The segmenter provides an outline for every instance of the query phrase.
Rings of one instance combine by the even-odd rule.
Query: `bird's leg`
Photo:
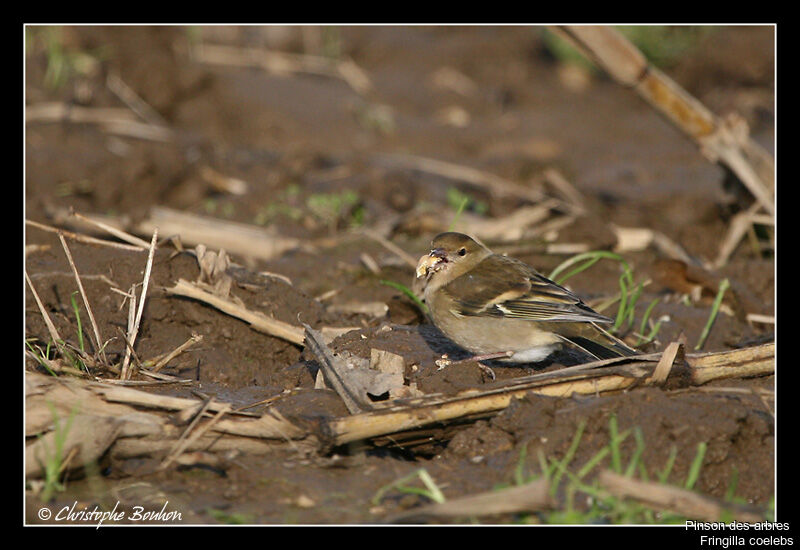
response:
[[[464,359],[453,361],[448,358],[447,354],[444,354],[441,359],[435,361],[439,371],[440,370],[448,366],[449,366],[473,362],[479,362],[483,361],[506,358],[513,356],[515,352],[509,351],[504,352],[499,352],[477,355]]]

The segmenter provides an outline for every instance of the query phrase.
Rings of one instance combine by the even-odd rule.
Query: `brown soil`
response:
[[[412,170],[390,169],[375,161],[379,153],[402,153],[469,165],[524,184],[548,168],[557,168],[586,198],[592,213],[559,232],[556,242],[584,242],[597,249],[615,244],[608,223],[660,230],[696,258],[714,260],[732,212],[739,208],[723,190],[724,171],[704,159],[695,146],[629,90],[595,74],[582,89],[569,88],[563,68],[545,50],[540,29],[524,27],[343,27],[320,35],[369,74],[375,90],[360,96],[340,79],[323,76],[271,74],[265,71],[194,63],[186,53],[192,41],[315,53],[314,35],[298,29],[208,28],[199,34],[173,27],[80,27],[62,29],[63,51],[103,53],[95,72],[73,74],[59,89],[46,86],[49,59],[34,35],[26,59],[26,104],[59,101],[94,107],[124,107],[104,82],[113,71],[162,117],[177,136],[166,142],[116,136],[93,124],[29,123],[26,128],[25,218],[55,226],[54,214],[65,209],[139,219],[155,204],[246,223],[273,224],[283,234],[317,243],[267,262],[234,256],[252,272],[267,271],[290,277],[292,284],[270,277],[234,286],[234,294],[250,306],[289,323],[361,328],[335,339],[331,348],[368,358],[372,347],[403,355],[408,377],[424,392],[453,392],[490,383],[476,363],[438,370],[433,361],[446,351],[458,355],[404,295],[380,280],[412,284],[413,270],[373,240],[348,234],[348,219],[356,214],[367,228],[397,216],[391,240],[415,258],[425,252],[435,231],[418,212],[422,203],[446,211],[450,181]],[[180,469],[149,475],[143,461],[108,462],[99,480],[71,479],[50,508],[107,501],[124,490],[143,489],[125,502],[144,502],[155,493],[164,494],[185,523],[375,523],[426,500],[392,491],[378,506],[370,501],[380,488],[424,466],[450,499],[512,483],[524,447],[527,473],[539,473],[538,453],[563,457],[581,421],[587,423],[573,464],[583,464],[608,442],[610,418],[616,416],[620,431],[639,427],[645,443],[642,459],[652,479],[677,449],[670,482],[682,484],[700,442],[708,444],[697,491],[722,498],[737,475],[736,498],[765,507],[775,493],[774,417],[757,394],[726,391],[730,387],[775,389],[773,376],[709,384],[720,391],[638,389],[616,395],[561,400],[530,395],[496,416],[459,427],[445,440],[415,449],[364,449],[345,457],[298,457],[290,451],[267,456],[240,456],[224,470]],[[311,353],[196,302],[166,295],[163,288],[198,277],[197,261],[165,244],[156,253],[149,295],[135,352],[144,359],[175,349],[194,333],[204,335],[202,346],[177,358],[164,372],[196,381],[195,388],[241,406],[294,390],[276,405],[286,416],[343,415],[347,412],[333,392],[313,390],[316,367]],[[746,117],[754,138],[773,151],[774,31],[771,27],[718,28],[665,70],[716,113],[735,111]],[[114,358],[125,352],[119,336],[128,319],[122,296],[109,291],[110,284],[125,290],[141,282],[146,255],[69,241],[97,322],[110,342],[105,353]],[[653,277],[638,303],[637,322],[652,299],[661,297],[653,316],[668,316],[649,351],[658,351],[682,334],[693,347],[709,315],[716,281],[699,302],[682,301],[680,285],[654,250],[626,254],[638,278]],[[27,226],[25,244],[49,246],[27,254],[25,268],[62,336],[76,342],[76,324],[70,297],[77,287],[56,235]],[[711,275],[732,281],[728,301],[734,312],[774,313],[774,259],[743,243],[726,266]],[[747,323],[742,315],[722,315],[717,320],[703,350],[720,351],[772,340],[773,325]],[[618,265],[602,262],[568,283],[587,299],[617,292]],[[359,203],[332,225],[311,214],[305,206],[309,196],[355,190]],[[542,365],[493,368],[500,381],[583,360],[565,351]],[[217,193],[201,175],[203,166],[249,183],[247,195]],[[432,74],[448,66],[469,77],[475,87],[463,93],[433,86]],[[47,342],[49,335],[31,294],[26,293],[25,336]],[[497,218],[522,204],[460,185]],[[331,306],[355,301],[387,303],[385,317],[338,313]],[[518,255],[547,273],[566,256],[529,252]],[[458,105],[470,118],[465,128],[441,123],[440,111]],[[28,492],[27,522],[38,522],[39,498]],[[377,276],[359,258],[364,251],[382,266]],[[392,108],[392,122],[381,122],[379,105]],[[636,442],[628,437],[622,451],[629,458]],[[188,388],[159,390],[189,396]]]

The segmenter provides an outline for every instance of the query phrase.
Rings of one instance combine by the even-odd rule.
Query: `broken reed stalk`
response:
[[[479,391],[472,390],[452,397],[433,395],[408,400],[399,405],[381,410],[330,420],[326,428],[329,438],[328,444],[335,446],[369,438],[401,432],[469,416],[493,414],[507,407],[513,398],[519,398],[530,392],[548,396],[567,397],[573,394],[592,395],[629,389],[635,386],[656,384],[657,365],[663,354],[659,353],[620,359],[603,360],[554,371],[515,379],[489,390]],[[688,355],[682,361],[679,352],[673,356],[682,364],[672,364],[673,379],[683,384],[698,385],[717,379],[772,374],[774,370],[774,343],[728,352]],[[658,373],[658,380],[663,379],[663,365]]]
[[[719,119],[700,102],[671,79],[648,62],[642,53],[613,27],[588,25],[584,26],[567,25],[552,28],[555,33],[574,46],[588,58],[596,62],[619,83],[632,88],[646,101],[688,136],[697,143],[703,155],[710,160],[724,165],[733,172],[770,215],[775,215],[774,193],[775,167],[771,156],[749,136],[746,123],[740,118]]]
[[[774,162],[771,156],[749,136],[745,121],[736,117],[720,120],[700,102],[671,79],[649,63],[642,53],[615,29],[609,26],[566,26],[550,27],[558,35],[574,46],[585,56],[594,61],[619,83],[632,88],[646,101],[694,141],[707,159],[724,165],[733,172],[767,212],[774,217]]]

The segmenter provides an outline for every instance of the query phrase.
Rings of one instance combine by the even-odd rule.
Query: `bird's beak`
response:
[[[419,278],[426,276],[431,269],[435,269],[437,265],[447,262],[446,252],[441,248],[437,248],[432,250],[429,254],[421,257],[416,268],[416,276]]]

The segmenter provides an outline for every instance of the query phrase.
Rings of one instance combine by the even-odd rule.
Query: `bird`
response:
[[[637,351],[598,325],[612,323],[611,319],[594,311],[572,292],[549,279],[521,260],[495,253],[469,236],[455,232],[444,232],[433,238],[431,251],[420,258],[416,268],[416,278],[425,279],[424,299],[434,325],[451,341],[476,355],[473,359],[495,359],[507,363],[539,363],[564,345],[576,347],[597,360],[635,355]]]

